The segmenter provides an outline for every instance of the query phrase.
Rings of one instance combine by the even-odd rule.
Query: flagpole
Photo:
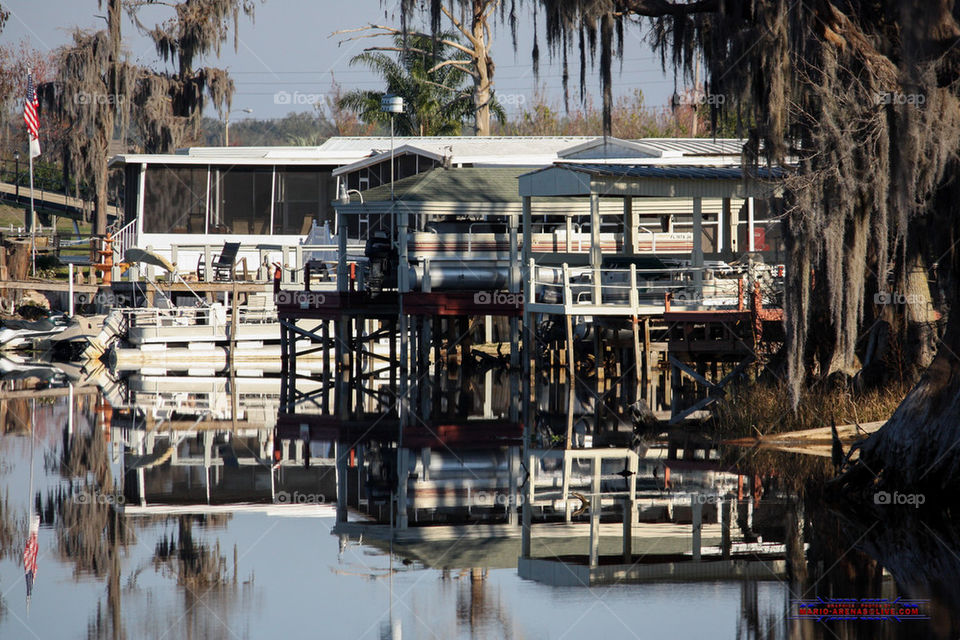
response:
[[[32,409],[30,425],[31,436],[30,451],[30,470],[29,481],[28,510],[29,514],[28,519],[27,546],[31,545],[31,538],[33,534],[34,518],[34,452],[36,429],[36,399],[32,398]],[[24,558],[24,569],[26,574],[28,574],[27,581],[26,611],[29,616],[29,613],[33,582],[34,577],[29,576],[30,570],[27,561],[27,555],[25,551]]]
[[[30,221],[31,243],[32,271],[32,276],[36,278],[36,247],[35,243],[36,221],[36,217],[34,205],[34,181],[33,158],[32,148],[30,152],[29,167],[30,195],[30,212],[31,216]]]

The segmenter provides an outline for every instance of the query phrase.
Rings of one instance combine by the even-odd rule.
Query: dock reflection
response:
[[[244,604],[257,599],[253,571],[242,568],[245,551],[229,541],[245,512],[328,518],[333,547],[329,570],[340,578],[361,575],[386,584],[397,609],[373,627],[381,637],[394,637],[416,623],[402,603],[411,582],[435,594],[451,614],[451,635],[516,636],[523,605],[502,599],[502,570],[547,588],[634,584],[638,596],[652,585],[701,583],[733,586],[738,604],[738,635],[757,638],[830,637],[892,638],[904,635],[892,624],[791,620],[791,599],[817,597],[931,598],[936,617],[923,631],[942,638],[959,627],[952,612],[960,602],[952,584],[950,555],[958,551],[956,526],[908,513],[876,528],[878,513],[838,514],[821,482],[825,476],[801,457],[780,454],[761,461],[652,431],[624,406],[596,419],[591,395],[574,389],[574,403],[564,379],[538,386],[525,447],[524,424],[515,419],[518,370],[443,367],[420,382],[431,397],[429,411],[411,403],[405,420],[388,383],[367,378],[363,388],[349,387],[347,404],[338,404],[334,397],[344,390],[304,381],[297,411],[283,411],[279,379],[88,375],[16,376],[0,381],[0,415],[8,437],[44,437],[52,442],[45,471],[59,482],[38,489],[34,501],[44,530],[53,532],[54,557],[40,562],[65,562],[78,576],[93,576],[106,585],[102,612],[91,617],[90,636],[121,638],[157,620],[125,586],[142,568],[124,560],[140,545],[158,574],[169,578],[183,598],[176,611],[186,616],[179,628],[195,635],[228,636],[197,609],[201,599],[217,616],[243,616]],[[13,543],[20,516],[5,497],[0,521],[0,548],[7,557],[20,552]],[[435,571],[430,580],[411,579],[395,594],[392,583],[416,572]],[[304,554],[304,539],[294,538],[291,553]],[[329,411],[323,411],[322,393],[330,393]],[[574,435],[568,448],[565,434],[571,421]]]

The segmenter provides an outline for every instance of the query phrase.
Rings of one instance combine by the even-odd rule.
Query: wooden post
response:
[[[531,537],[533,502],[535,495],[534,491],[535,475],[537,461],[533,453],[529,450],[529,446],[525,444],[524,449],[526,456],[528,477],[527,477],[525,497],[522,507],[521,557],[530,559],[532,542]]]
[[[692,514],[692,560],[698,563],[701,559],[701,545],[702,523],[702,502],[700,499],[700,494],[694,494],[691,504]]]
[[[624,244],[623,251],[634,256],[638,251],[638,227],[637,220],[632,205],[632,196],[625,196],[623,204]]]
[[[731,526],[732,528],[732,499],[728,497],[720,504],[722,531],[722,540],[721,544],[722,556],[723,560],[730,560],[732,549]]]
[[[572,435],[573,435],[575,392],[576,384],[573,353],[573,339],[572,316],[565,313],[567,357],[567,384],[568,388],[567,401],[567,416],[566,449],[570,449],[572,445]]]
[[[592,474],[591,502],[590,511],[590,542],[589,565],[592,568],[597,567],[599,562],[600,526],[600,513],[601,509],[600,492],[600,477],[601,459],[595,456],[592,460],[591,468]]]
[[[509,489],[509,494],[507,507],[508,523],[514,526],[517,522],[518,490],[518,478],[520,470],[520,452],[518,447],[514,446],[508,449],[508,459],[509,479],[508,483]]]
[[[703,227],[702,198],[696,196],[693,200],[693,249],[692,256],[694,301],[702,301],[704,256],[703,247]]]
[[[623,560],[624,564],[630,564],[632,561],[632,525],[634,516],[633,509],[633,500],[626,496],[622,501],[623,530],[622,535],[623,539],[622,544]]]
[[[602,304],[601,283],[602,273],[601,275],[602,255],[600,232],[601,221],[599,207],[599,195],[591,192],[590,199],[591,242],[590,249],[590,263],[593,281],[593,297],[592,304],[597,305]]]

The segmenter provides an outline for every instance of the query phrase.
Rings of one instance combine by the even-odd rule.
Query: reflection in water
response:
[[[279,382],[266,379],[244,382],[139,376],[108,380],[102,391],[46,387],[47,399],[33,402],[34,381],[0,382],[0,471],[5,487],[0,503],[0,556],[4,581],[16,574],[30,503],[41,516],[41,573],[28,623],[59,630],[51,611],[85,621],[61,634],[97,638],[169,637],[247,637],[316,635],[318,618],[329,620],[330,636],[518,637],[595,634],[629,636],[621,619],[640,636],[664,637],[680,626],[714,638],[956,638],[960,605],[960,531],[949,515],[838,504],[827,486],[829,461],[792,455],[705,450],[671,459],[668,446],[618,403],[594,422],[591,396],[556,379],[538,387],[537,437],[544,448],[573,435],[596,446],[630,450],[638,457],[635,472],[620,457],[600,464],[601,493],[621,495],[635,485],[639,521],[633,532],[632,563],[650,571],[689,562],[694,496],[701,501],[703,566],[717,566],[727,547],[739,569],[702,578],[569,588],[519,579],[517,565],[521,544],[519,516],[526,495],[527,461],[521,459],[514,371],[443,369],[419,381],[417,409],[398,443],[399,424],[388,381],[371,378],[345,405],[334,389],[304,389],[328,410],[278,420]],[[578,500],[562,500],[563,462],[555,456],[536,460],[533,554],[577,563],[588,551],[589,515]],[[891,598],[899,596],[932,600],[930,622],[810,622],[790,619],[792,598]],[[620,555],[619,502],[602,505],[600,556]],[[26,616],[8,596],[0,601],[0,636],[18,637],[23,628],[10,613]],[[570,491],[588,496],[594,475],[589,460],[570,464]],[[37,440],[43,478],[27,496],[29,438]],[[715,600],[735,611],[725,628],[706,608]],[[762,576],[736,575],[759,558],[774,570]],[[682,599],[704,610],[676,609]],[[594,594],[616,614],[594,605]]]

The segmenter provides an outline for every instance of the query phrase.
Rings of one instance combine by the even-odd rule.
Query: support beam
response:
[[[600,489],[600,482],[601,458],[595,457],[592,461],[591,467],[592,475],[592,484],[590,506],[590,537],[589,566],[593,568],[598,566],[599,562],[600,528],[600,514],[601,510]]]
[[[602,251],[600,241],[600,230],[601,222],[599,206],[599,195],[595,193],[591,193],[590,198],[590,230],[591,234],[590,255],[590,264],[593,275],[593,304],[597,305],[602,303],[601,292],[601,279],[600,268],[602,264]]]
[[[632,564],[632,526],[634,515],[634,506],[633,501],[629,498],[624,498],[621,503],[622,507],[623,526],[622,539],[622,560],[624,564]]]
[[[694,299],[697,301],[702,300],[703,290],[703,270],[704,262],[703,239],[703,221],[702,198],[696,196],[693,200],[693,247],[692,256]]]
[[[633,198],[630,196],[626,196],[623,202],[623,222],[625,235],[624,240],[624,247],[625,251],[632,255],[638,253],[638,221],[632,205]]]
[[[699,494],[694,494],[691,505],[692,513],[692,560],[698,563],[701,559],[701,546],[702,524],[702,503]]]

